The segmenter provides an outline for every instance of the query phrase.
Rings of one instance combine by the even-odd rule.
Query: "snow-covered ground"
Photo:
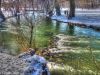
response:
[[[41,56],[37,55],[32,56],[28,55],[24,55],[22,59],[22,57],[18,57],[21,55],[17,56],[13,56],[5,53],[1,53],[0,51],[0,75],[41,75],[42,73],[42,72],[46,71],[49,73],[46,75],[50,75],[50,74],[49,70],[47,66],[43,67],[45,63],[46,65],[47,63],[47,62],[45,58]],[[25,53],[21,54],[22,55]],[[33,72],[30,72],[31,71]]]
[[[9,55],[4,53],[0,53],[0,75],[24,75],[24,72],[23,71],[26,66],[27,68],[27,63],[19,58],[18,58],[14,56]]]
[[[69,22],[79,24],[83,24],[88,26],[99,27],[100,27],[100,8],[96,9],[83,9],[77,8],[76,11],[75,15],[76,13],[76,15],[77,16],[69,20],[68,21],[67,15],[68,17],[67,13],[65,16],[64,11],[67,11],[68,14],[69,10],[68,8],[61,8],[61,14],[63,15],[59,16],[56,16],[55,11],[54,9],[54,15],[51,17],[52,19],[64,22]],[[12,15],[12,12],[10,11],[6,11],[2,10],[5,16],[7,17]],[[35,12],[36,17],[38,15],[45,15],[45,14],[37,12],[36,14]],[[21,14],[23,14],[22,10],[20,13]],[[32,12],[33,13],[31,10],[29,14]]]
[[[65,15],[64,12],[66,9],[68,11],[70,10],[66,8],[65,10],[64,7],[61,11],[63,11],[61,13],[62,15],[61,16],[57,16],[54,14],[51,18],[55,20],[65,22],[69,22],[79,24],[83,24],[88,26],[99,27],[100,27],[100,9],[76,9],[76,14],[75,12],[76,15],[77,16],[69,20],[68,20],[67,16],[69,15]]]

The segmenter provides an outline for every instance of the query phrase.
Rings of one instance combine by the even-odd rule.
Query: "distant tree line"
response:
[[[0,15],[3,16],[3,14],[1,8],[4,8],[5,10],[9,10],[15,13],[16,15],[16,13],[20,13],[20,11],[26,12],[27,9],[32,10],[33,10],[33,13],[35,9],[38,10],[42,10],[48,14],[50,16],[54,15],[53,14],[53,10],[55,9],[56,13],[56,15],[60,16],[61,14],[61,9],[60,11],[61,7],[61,4],[66,3],[65,5],[70,7],[67,7],[71,9],[69,11],[68,18],[71,19],[73,17],[75,17],[75,9],[76,7],[87,8],[91,8],[89,7],[94,8],[95,8],[100,6],[100,0],[0,0]]]

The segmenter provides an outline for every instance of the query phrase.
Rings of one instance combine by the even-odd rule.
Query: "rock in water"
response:
[[[30,64],[25,68],[24,73],[24,75],[50,75],[50,74],[49,70],[47,66],[47,62],[45,58],[41,56],[37,55],[35,55],[31,56],[31,54],[29,57],[29,53],[27,57],[27,55],[24,55],[23,59]]]

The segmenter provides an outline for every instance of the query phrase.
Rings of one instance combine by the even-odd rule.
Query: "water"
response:
[[[92,45],[90,44],[88,45],[95,46],[93,48],[97,47],[95,48],[99,48],[95,50],[100,50],[99,43],[100,45],[100,32],[98,31],[96,31],[92,29],[79,27],[80,26],[68,25],[67,23],[63,23],[59,22],[53,20],[53,21],[48,19],[44,19],[41,23],[38,24],[37,22],[37,24],[33,31],[33,39],[32,48],[33,46],[33,49],[35,44],[36,48],[41,48],[48,47],[50,45],[51,41],[51,40],[54,36],[55,35],[60,34],[64,34],[69,36],[73,36],[78,38],[83,37],[86,39],[89,38],[88,41],[93,43]],[[4,52],[15,55],[27,50],[29,48],[30,38],[31,33],[31,29],[27,23],[28,22],[21,22],[20,26],[12,24],[14,25],[9,24],[11,23],[5,23],[0,25],[0,44],[1,52]]]
[[[31,46],[33,48],[37,48],[37,50],[41,50],[42,48],[49,47],[52,45],[52,40],[55,35],[60,34],[64,34],[70,37],[64,42],[64,46],[70,47],[74,52],[69,52],[60,54],[59,56],[59,53],[56,59],[56,57],[52,58],[48,57],[51,58],[49,59],[57,63],[63,63],[63,65],[65,69],[55,69],[52,71],[57,72],[57,75],[58,75],[58,71],[56,70],[59,70],[59,75],[62,75],[62,71],[63,73],[63,75],[69,74],[75,75],[76,72],[76,75],[83,73],[81,74],[84,75],[88,75],[89,72],[89,75],[93,75],[95,74],[90,74],[90,70],[91,71],[95,73],[99,72],[100,68],[97,66],[100,66],[100,32],[98,31],[96,31],[90,28],[85,28],[69,24],[56,21],[47,19],[43,19],[41,22],[35,23],[37,24],[33,27],[33,31],[32,33],[32,29],[28,21],[23,21],[16,23],[15,19],[14,21],[10,20],[0,25],[0,52],[8,53],[9,54],[13,55],[17,55],[23,52],[27,51],[27,49]],[[72,72],[68,70],[68,69],[67,65],[75,70],[75,72]],[[32,44],[30,46],[30,39]],[[78,72],[79,69],[81,73]],[[31,38],[31,34],[33,35]],[[67,69],[68,71],[66,71]]]

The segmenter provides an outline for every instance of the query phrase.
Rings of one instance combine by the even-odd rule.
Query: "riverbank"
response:
[[[90,27],[91,28],[100,30],[100,16],[77,16],[69,20],[66,16],[57,16],[55,15],[51,17],[51,19],[59,21],[66,23],[71,23],[83,26]]]
[[[66,23],[71,23],[75,25],[85,26],[91,28],[95,29],[100,30],[100,15],[99,11],[100,13],[100,9],[76,9],[75,12],[75,17],[71,18],[73,19],[68,19],[68,12],[65,16],[64,11],[70,12],[69,11],[69,9],[64,8],[62,9],[61,10],[61,14],[63,15],[59,16],[57,16],[54,12],[54,14],[51,18],[51,19],[59,21]]]

